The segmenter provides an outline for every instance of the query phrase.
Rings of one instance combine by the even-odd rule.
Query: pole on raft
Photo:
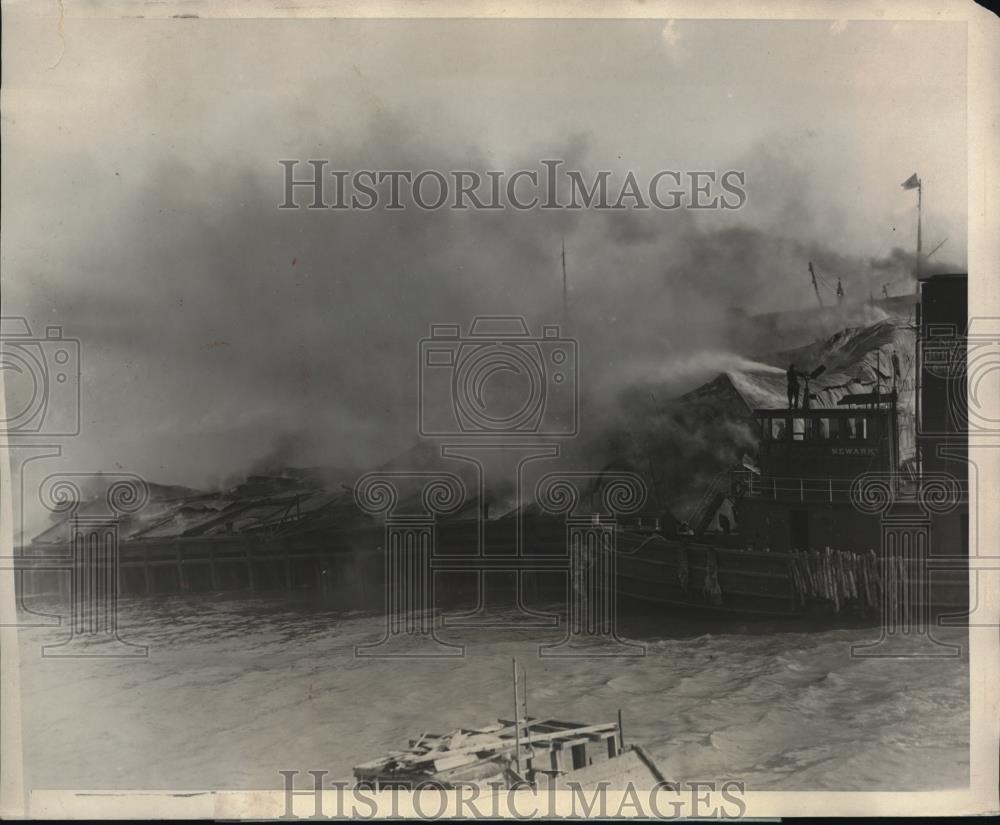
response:
[[[513,678],[514,696],[513,707],[514,711],[515,753],[515,761],[517,773],[519,777],[521,773],[520,764],[520,732],[518,700],[518,684],[517,665],[516,658],[512,658],[513,670]]]

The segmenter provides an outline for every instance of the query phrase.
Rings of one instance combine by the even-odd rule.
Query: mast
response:
[[[527,675],[526,670],[522,668],[522,687],[521,692],[523,715],[526,728],[526,737],[530,737],[530,728],[527,703]]]
[[[917,262],[916,270],[918,282],[921,276],[922,262],[922,180],[918,179],[917,183],[918,199],[918,211],[917,234]]]

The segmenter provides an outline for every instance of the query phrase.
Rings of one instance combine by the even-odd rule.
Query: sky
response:
[[[532,328],[562,320],[560,250],[565,241],[570,291],[570,329],[581,344],[581,392],[596,404],[618,396],[627,375],[663,373],[663,364],[730,349],[724,318],[734,307],[757,313],[812,305],[807,262],[854,297],[908,289],[916,229],[915,193],[899,187],[915,171],[924,181],[924,252],[946,240],[929,265],[963,269],[966,257],[966,35],[964,23],[690,21],[131,20],[65,18],[64,24],[6,13],[3,34],[2,315],[26,317],[35,332],[57,324],[81,346],[82,432],[63,449],[74,468],[133,471],[158,482],[215,485],[268,462],[367,467],[391,457],[417,440],[418,343],[433,323],[468,323],[477,314],[524,314]],[[338,169],[537,169],[542,158],[564,158],[568,168],[648,177],[660,170],[745,170],[748,204],[738,211],[424,212],[281,211],[282,158],[325,158]]]

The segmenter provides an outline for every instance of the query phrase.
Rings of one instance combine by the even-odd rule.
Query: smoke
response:
[[[590,439],[582,451],[598,466],[614,465],[639,474],[646,483],[650,510],[684,521],[702,493],[720,471],[732,467],[744,452],[752,452],[756,446],[756,439],[745,419],[745,412],[724,385],[714,387],[702,404],[659,399],[649,385],[627,389],[620,398],[619,416],[607,422],[601,434]]]
[[[904,250],[895,246],[888,255],[881,258],[872,258],[869,263],[872,270],[889,278],[911,277],[916,269],[916,254]]]
[[[277,475],[288,468],[302,463],[309,445],[309,441],[301,431],[282,433],[275,437],[266,453],[252,463],[248,470],[247,475]]]
[[[630,404],[629,387],[641,386],[660,403],[728,369],[762,368],[745,360],[753,351],[732,340],[732,313],[810,307],[815,300],[805,267],[810,260],[827,279],[842,278],[849,296],[866,295],[874,272],[881,281],[908,273],[910,262],[898,249],[878,260],[836,252],[820,238],[789,234],[812,230],[822,220],[754,227],[759,215],[648,211],[390,211],[278,210],[283,180],[275,158],[263,169],[237,158],[208,164],[173,160],[150,167],[126,194],[94,196],[116,219],[92,224],[71,256],[81,277],[65,281],[39,271],[17,309],[36,320],[58,318],[82,343],[85,364],[84,403],[91,428],[106,428],[90,444],[99,467],[118,461],[157,479],[208,487],[236,474],[277,472],[289,463],[372,468],[407,450],[418,437],[418,346],[434,323],[468,324],[476,315],[522,315],[537,336],[542,325],[563,320],[561,246],[565,242],[569,292],[568,320],[561,332],[579,341],[582,437],[575,455],[614,438],[607,433],[650,430],[649,439],[684,442],[683,451],[711,450],[712,430],[691,434],[688,419]],[[461,152],[414,135],[405,121],[379,116],[359,144],[339,147],[336,166],[345,169],[491,169],[488,155],[464,146]],[[794,166],[769,169],[764,214],[822,214],[822,208]],[[521,168],[537,168],[538,157],[559,156],[586,175],[601,165],[582,135],[521,160]],[[300,157],[323,157],[322,142],[302,138]],[[630,450],[638,456],[649,446],[638,435]],[[762,200],[749,177],[752,202]]]

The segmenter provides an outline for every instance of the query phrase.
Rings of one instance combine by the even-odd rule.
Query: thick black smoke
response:
[[[389,211],[279,210],[283,175],[275,157],[267,169],[234,161],[206,166],[176,162],[154,168],[115,204],[114,220],[100,225],[75,255],[81,278],[55,288],[40,273],[27,296],[25,313],[37,319],[57,317],[83,342],[85,365],[84,402],[91,422],[117,423],[122,443],[106,438],[102,446],[110,467],[129,438],[133,468],[166,481],[208,486],[240,473],[274,471],[282,464],[373,467],[409,448],[417,438],[418,345],[433,323],[469,323],[476,315],[522,315],[536,334],[543,323],[560,323],[579,342],[582,446],[623,417],[622,392],[653,380],[666,398],[709,379],[734,352],[749,357],[729,335],[732,310],[751,312],[810,306],[815,299],[806,272],[809,260],[827,280],[842,279],[849,296],[867,299],[873,284],[909,278],[912,261],[897,251],[878,261],[829,248],[820,237],[787,234],[804,228],[777,224],[765,230],[750,221],[757,212],[697,215],[684,211]],[[469,169],[484,172],[493,165],[472,149],[461,155],[409,134],[405,124],[381,119],[361,147],[339,147],[335,166],[346,169]],[[814,204],[808,183],[791,171],[787,180],[774,181],[772,168],[764,195],[749,177],[750,204],[763,203],[770,215]],[[601,166],[587,157],[586,139],[576,138],[523,161],[523,168],[538,168],[538,157],[558,157],[588,175]],[[565,242],[569,287],[568,316],[562,304],[561,243]],[[323,157],[323,145],[303,143],[300,157]]]

